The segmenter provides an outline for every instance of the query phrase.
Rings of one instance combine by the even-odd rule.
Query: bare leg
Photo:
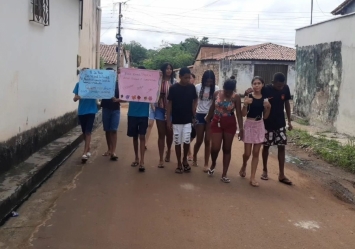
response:
[[[167,148],[165,161],[168,162],[170,162],[171,150],[172,145],[173,141],[173,130],[168,128],[167,126],[166,128],[166,142]]]
[[[144,162],[145,150],[145,146],[146,140],[145,135],[141,135],[139,136],[140,144],[140,166],[144,166]]]
[[[232,145],[234,138],[235,134],[230,134],[224,133],[223,136],[223,172],[222,177],[226,177],[230,163],[231,157],[231,153]]]
[[[107,150],[103,155],[104,156],[109,156],[110,154],[111,149],[111,145],[110,138],[111,140],[110,134],[111,133],[106,131],[105,134],[107,146],[108,149]]]
[[[279,180],[288,185],[292,185],[292,182],[286,177],[284,172],[285,160],[285,146],[278,146],[278,152],[279,170]]]
[[[211,149],[211,157],[212,163],[210,168],[211,170],[215,169],[216,165],[216,161],[218,157],[219,151],[220,151],[223,137],[223,134],[221,133],[214,133],[212,134],[211,135],[212,146]]]
[[[138,137],[134,137],[133,140],[133,144],[135,156],[135,161],[133,162],[139,163],[138,147]]]
[[[250,183],[251,185],[256,187],[260,185],[256,182],[255,177],[256,172],[259,160],[259,156],[261,147],[262,144],[254,144],[253,149],[253,155],[251,165],[251,172]]]
[[[245,142],[244,146],[243,163],[242,167],[239,173],[242,178],[246,177],[246,171],[247,163],[251,155],[252,145],[253,144],[246,144]]]
[[[183,146],[184,150],[183,159],[183,165],[188,165],[188,160],[187,158],[190,147],[190,144],[188,143],[184,143]]]
[[[146,138],[145,139],[147,145],[152,129],[154,125],[154,121],[153,119],[149,119],[147,132],[146,134]]]
[[[181,154],[181,145],[175,145],[175,150],[178,163],[178,168],[182,169],[182,165]]]
[[[111,133],[110,131],[110,145],[111,149],[110,151],[112,156],[116,156],[117,139],[117,133],[116,131],[112,131]]]
[[[268,172],[267,165],[269,153],[269,148],[271,147],[267,146],[263,146],[262,152],[263,166],[263,174],[261,178],[261,179],[266,180],[268,180]]]
[[[206,171],[208,170],[208,166],[209,160],[211,153],[211,137],[210,128],[211,124],[210,123],[205,125],[205,136],[204,140],[205,146],[205,154],[204,171]]]
[[[197,166],[197,155],[202,144],[204,138],[205,126],[205,125],[200,124],[202,125],[196,125],[195,129],[196,131],[196,141],[194,146],[193,159],[194,166]]]
[[[156,119],[156,123],[158,132],[158,140],[159,158],[159,165],[164,165],[163,157],[165,144],[166,128],[166,123],[165,121],[157,120]]]
[[[85,144],[84,155],[85,155],[89,152],[90,148],[91,136],[91,134],[86,134],[84,135],[85,139]]]

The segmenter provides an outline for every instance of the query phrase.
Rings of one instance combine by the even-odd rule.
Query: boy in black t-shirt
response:
[[[292,182],[286,177],[284,173],[285,155],[285,145],[287,145],[286,124],[284,112],[284,109],[286,109],[287,118],[288,122],[288,129],[292,130],[293,127],[291,123],[291,109],[289,101],[291,98],[290,90],[285,81],[285,76],[281,73],[276,73],[273,78],[272,85],[268,85],[263,88],[262,91],[263,98],[268,98],[271,105],[271,109],[270,114],[268,118],[264,120],[265,128],[266,129],[265,140],[262,153],[263,159],[263,174],[261,178],[263,180],[268,180],[268,174],[267,163],[269,154],[269,150],[270,146],[278,146],[279,174],[279,180],[280,182],[288,185],[292,185]],[[248,94],[253,90],[249,89],[245,92]]]
[[[189,150],[191,138],[191,133],[193,118],[195,116],[197,100],[197,95],[196,90],[194,85],[190,84],[191,71],[187,68],[181,68],[179,74],[180,82],[170,87],[169,92],[168,98],[167,117],[172,116],[172,121],[169,119],[167,119],[167,123],[169,128],[173,128],[175,147],[176,154],[178,162],[178,166],[175,172],[181,174],[184,172],[190,172],[191,169],[188,163],[187,156]],[[184,151],[183,160],[181,160],[181,146],[182,142],[184,145]]]

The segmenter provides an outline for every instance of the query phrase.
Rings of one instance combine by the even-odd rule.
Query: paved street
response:
[[[235,139],[229,176],[232,182],[228,185],[220,181],[221,165],[212,179],[202,172],[202,167],[194,168],[191,173],[180,175],[174,173],[176,162],[174,151],[171,163],[167,164],[165,169],[158,169],[157,131],[155,126],[148,147],[145,173],[139,173],[137,168],[132,168],[130,164],[134,158],[130,139],[126,137],[126,109],[123,108],[119,136],[118,162],[111,162],[100,155],[106,150],[104,136],[101,129],[95,132],[93,143],[94,154],[90,161],[84,166],[80,164],[81,147],[72,155],[46,183],[19,208],[20,217],[11,219],[2,227],[0,237],[0,248],[73,249],[127,249],[133,249],[228,248],[355,248],[355,215],[354,208],[338,200],[294,166],[287,164],[287,175],[296,185],[292,187],[283,185],[277,181],[277,161],[274,155],[270,158],[270,180],[266,182],[260,180],[260,188],[254,188],[249,185],[248,179],[241,179],[238,174],[244,145]],[[199,158],[201,164],[203,154],[201,150]],[[259,166],[258,177],[262,173]],[[218,160],[221,164],[221,155]]]

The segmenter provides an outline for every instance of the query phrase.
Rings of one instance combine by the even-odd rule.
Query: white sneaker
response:
[[[89,158],[90,158],[92,154],[89,152],[85,155]]]

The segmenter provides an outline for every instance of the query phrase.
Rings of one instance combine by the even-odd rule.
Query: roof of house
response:
[[[331,12],[334,16],[335,15],[341,14],[342,11],[352,3],[355,1],[355,0],[346,0],[335,9]]]
[[[112,45],[100,44],[100,55],[106,65],[107,64],[116,65],[117,63],[117,53],[116,51],[117,45],[115,44]],[[126,58],[127,59],[126,51],[122,46],[121,50]]]
[[[296,51],[295,49],[271,43],[266,43],[264,44],[254,45],[241,48],[219,54],[213,56],[208,58],[204,58],[204,60],[220,60],[224,59],[239,60],[257,60],[280,61],[296,61]]]
[[[205,47],[214,48],[221,48],[225,47],[226,49],[229,48],[235,49],[243,47],[244,47],[246,46],[236,45],[231,45],[227,44],[223,45],[217,44],[202,44],[204,45],[200,45],[194,59],[194,61],[196,60],[200,52],[201,48]]]

